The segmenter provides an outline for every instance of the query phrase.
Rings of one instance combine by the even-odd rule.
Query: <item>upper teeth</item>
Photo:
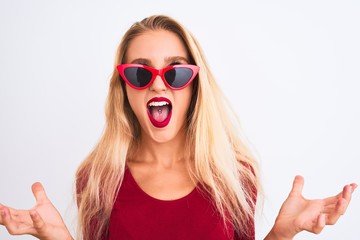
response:
[[[159,102],[150,102],[149,105],[150,107],[155,106],[162,106],[170,104],[169,103],[165,101],[161,101]]]

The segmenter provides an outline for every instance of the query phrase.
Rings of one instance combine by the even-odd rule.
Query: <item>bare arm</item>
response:
[[[42,240],[71,240],[73,239],[64,222],[60,214],[48,198],[44,189],[41,183],[34,183],[32,186],[32,191],[36,200],[35,206],[29,210],[17,210],[0,204],[0,224],[5,226],[10,235],[23,235],[28,234]]]
[[[288,197],[283,204],[276,219],[273,227],[269,233],[265,238],[265,240],[291,240],[298,233],[305,230],[312,233],[319,234],[326,225],[332,225],[336,223],[340,216],[344,214],[351,200],[352,194],[358,185],[354,183],[345,186],[341,192],[335,196],[322,199],[310,200],[304,198],[302,192],[304,181],[303,177],[297,175],[294,180],[292,189]]]

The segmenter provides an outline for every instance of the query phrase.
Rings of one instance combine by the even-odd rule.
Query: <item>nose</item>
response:
[[[150,88],[151,91],[162,92],[162,91],[166,91],[167,89],[167,87],[164,82],[160,75],[157,75],[155,79],[152,83],[149,88]]]

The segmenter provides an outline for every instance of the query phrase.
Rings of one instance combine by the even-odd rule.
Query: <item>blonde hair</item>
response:
[[[113,73],[111,78],[106,107],[106,125],[103,135],[93,150],[79,167],[76,176],[76,195],[78,206],[78,231],[81,239],[99,239],[106,234],[113,205],[122,182],[127,158],[136,152],[140,135],[140,126],[128,102],[123,82],[116,69],[117,65],[124,62],[129,44],[133,39],[147,31],[164,30],[173,32],[181,38],[188,51],[192,63],[200,67],[198,76],[194,83],[192,102],[188,111],[187,132],[187,147],[190,161],[189,170],[193,179],[204,187],[224,221],[229,221],[234,224],[235,230],[244,234],[250,234],[253,228],[256,195],[260,188],[257,162],[244,142],[239,131],[240,127],[236,115],[215,80],[209,68],[198,42],[186,28],[168,16],[154,15],[133,24],[125,34],[118,48],[115,60]]]

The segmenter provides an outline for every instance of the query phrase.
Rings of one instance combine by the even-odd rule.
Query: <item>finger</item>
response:
[[[335,204],[330,204],[325,206],[321,212],[325,214],[329,214],[333,213],[336,208],[337,203],[333,203]]]
[[[332,212],[327,215],[326,224],[327,225],[333,225],[337,222],[341,215],[342,215],[345,213],[348,203],[345,199],[339,199],[338,203],[337,203],[335,208]]]
[[[4,225],[5,223],[4,217],[5,218],[6,217],[6,213],[4,212],[5,210],[3,205],[1,205],[0,208],[0,224]]]
[[[349,202],[350,202],[352,194],[357,187],[357,185],[355,184],[349,184],[351,185],[347,185],[343,188],[343,192],[342,197],[348,201]]]
[[[290,194],[292,196],[302,196],[302,192],[304,184],[304,178],[302,176],[298,175],[294,177],[294,179],[292,188]]]
[[[48,200],[48,198],[46,194],[45,190],[40,182],[37,182],[32,185],[32,191],[34,195],[37,202],[47,202]]]
[[[312,232],[316,234],[318,234],[322,231],[326,224],[326,218],[324,214],[320,214],[317,219],[316,224],[313,228]]]
[[[352,194],[357,186],[352,184],[350,185],[346,185],[343,189],[343,191],[336,196],[325,199],[324,198],[325,205],[324,209],[322,212],[327,214],[328,215],[328,219],[327,224],[335,224],[339,217],[345,213],[349,204],[351,200]]]
[[[0,208],[1,224],[5,226],[10,234],[12,233],[10,231],[9,228],[11,221],[9,210],[6,207],[2,206],[1,210]]]
[[[0,224],[4,224],[3,223],[2,217],[3,219],[2,214],[3,209],[5,206],[1,204],[0,204]]]
[[[337,201],[342,198],[343,192],[341,192],[335,196],[328,197],[324,199],[323,198],[324,203],[326,206],[331,205],[336,205]]]
[[[324,203],[327,205],[332,205],[332,204],[336,205],[339,199],[343,198],[347,200],[348,202],[351,200],[351,196],[355,189],[356,189],[357,185],[355,184],[349,184],[351,185],[346,185],[341,192],[334,196],[330,197],[324,199]]]
[[[337,214],[342,215],[346,212],[348,206],[351,200],[352,194],[354,191],[356,187],[357,186],[350,185],[346,185],[343,189],[342,196],[343,197],[339,199],[336,204],[335,210]]]
[[[0,212],[1,217],[2,221],[5,226],[10,225],[11,221],[11,216],[10,211],[7,207],[3,207]]]
[[[2,209],[7,208],[7,206],[0,204],[0,211],[2,211]],[[0,216],[1,217],[1,213]],[[1,219],[2,218],[0,218],[0,219]]]
[[[343,215],[346,211],[347,208],[349,204],[350,198],[349,201],[343,198],[341,200],[340,198],[336,205],[335,210],[335,212],[339,215]]]
[[[6,228],[9,233],[9,234],[14,235],[18,234],[17,227],[13,220],[12,220],[10,212],[8,208],[4,207],[1,209],[0,216],[1,214],[2,223]]]
[[[31,220],[27,210],[20,210],[14,209],[10,207],[5,206],[0,204],[0,211],[1,211],[6,208],[6,213],[9,214],[10,218],[12,222],[20,223],[24,223],[24,224],[32,222],[31,221]],[[2,221],[1,213],[0,215],[0,224],[3,224],[3,219]]]
[[[31,210],[30,212],[31,220],[32,218],[34,228],[40,233],[45,231],[46,224],[45,223],[41,217],[36,210]]]

